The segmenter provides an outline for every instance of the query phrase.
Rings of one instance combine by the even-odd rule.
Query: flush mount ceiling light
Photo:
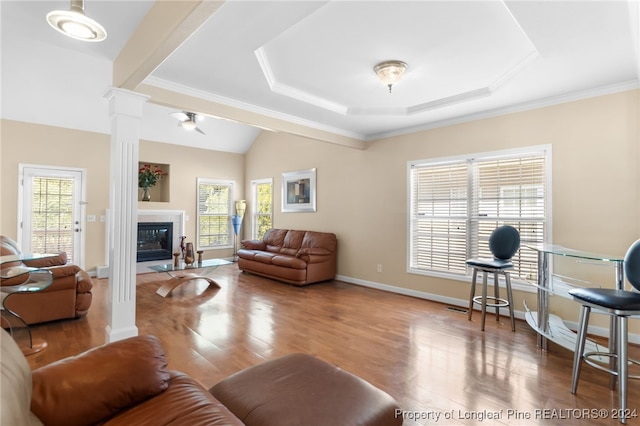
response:
[[[407,64],[404,62],[396,60],[392,60],[388,61],[385,61],[378,64],[374,67],[374,70],[384,85],[385,84],[389,89],[389,93],[391,93],[392,87],[395,84],[399,81],[405,72],[407,68]]]
[[[47,21],[54,29],[65,35],[78,40],[94,42],[98,42],[104,40],[107,34],[104,28],[98,23],[84,14],[84,0],[70,0],[71,7],[69,11],[57,10],[52,11],[47,14]]]

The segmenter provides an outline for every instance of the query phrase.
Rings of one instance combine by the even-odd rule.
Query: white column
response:
[[[107,306],[108,323],[106,327],[106,341],[111,342],[138,335],[135,323],[136,301],[136,247],[137,225],[137,180],[139,149],[139,135],[140,123],[143,113],[143,106],[149,97],[131,91],[117,88],[109,88],[104,96],[109,101],[109,113],[111,125],[110,189],[109,194],[110,234],[108,243],[109,249],[109,294]]]

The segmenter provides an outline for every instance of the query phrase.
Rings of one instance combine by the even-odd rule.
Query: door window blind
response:
[[[32,181],[31,220],[31,251],[37,253],[55,253],[63,251],[67,253],[69,262],[73,262],[74,244],[74,235],[75,229],[80,227],[74,224],[73,206],[74,180],[70,179],[53,177],[41,177],[35,176]]]

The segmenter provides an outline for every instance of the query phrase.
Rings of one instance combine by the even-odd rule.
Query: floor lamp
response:
[[[242,221],[242,216],[236,214],[232,218],[232,222],[234,234],[234,250],[233,259],[234,263],[238,259],[237,254],[237,239],[240,229]]]
[[[235,236],[234,237],[234,252],[233,261],[238,261],[237,250],[237,237],[240,231],[241,225],[246,209],[246,200],[237,200],[235,203],[235,208],[236,214],[232,218],[232,223]]]

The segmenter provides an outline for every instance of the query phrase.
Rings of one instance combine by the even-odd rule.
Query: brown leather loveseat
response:
[[[296,285],[304,285],[327,280],[334,278],[336,273],[336,256],[337,240],[335,234],[322,232],[297,230],[277,229],[269,229],[262,240],[244,240],[240,243],[242,247],[238,252],[238,266],[240,270],[260,275]]]
[[[402,424],[401,411],[392,397],[361,379],[310,355],[291,354],[245,369],[223,380],[208,391],[187,375],[167,369],[167,361],[159,341],[153,336],[139,336],[101,346],[74,357],[64,359],[32,371],[14,341],[4,330],[0,330],[2,375],[0,424],[10,426],[62,425],[66,426],[101,425],[151,426],[182,425],[316,426],[339,425],[390,426]]]
[[[56,320],[74,318],[81,318],[87,314],[92,302],[92,281],[88,273],[76,265],[67,264],[67,254],[63,252],[56,256],[7,264],[3,264],[2,268],[19,265],[50,270],[53,276],[53,281],[51,285],[42,291],[30,293],[11,294],[5,301],[6,307],[17,314],[28,324],[33,324]],[[16,243],[8,237],[0,236],[0,252],[1,256],[21,254],[20,250]],[[8,279],[0,279],[0,286],[19,284],[28,277],[24,275]]]

